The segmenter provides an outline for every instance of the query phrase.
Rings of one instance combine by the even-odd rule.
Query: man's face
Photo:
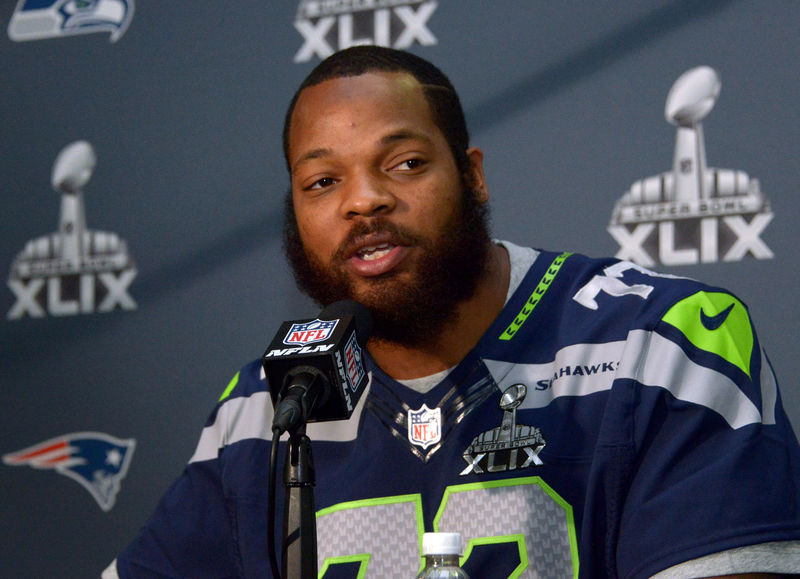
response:
[[[481,173],[469,176],[472,181],[479,176],[480,189],[467,190],[444,135],[435,124],[420,84],[407,73],[373,73],[329,80],[303,90],[296,104],[289,133],[289,160],[291,172],[291,195],[300,247],[292,247],[290,231],[287,249],[300,286],[322,305],[347,297],[363,303],[374,313],[376,336],[401,342],[422,341],[451,317],[457,303],[471,294],[484,265],[488,237],[481,205],[486,199]],[[480,152],[474,149],[468,154],[480,171]]]

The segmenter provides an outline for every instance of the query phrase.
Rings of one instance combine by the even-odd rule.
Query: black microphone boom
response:
[[[284,322],[262,358],[262,362],[269,385],[274,409],[273,430],[290,431],[308,422],[348,419],[368,383],[363,357],[363,351],[370,333],[372,324],[370,312],[358,302],[347,300],[333,303],[324,309],[316,319]]]

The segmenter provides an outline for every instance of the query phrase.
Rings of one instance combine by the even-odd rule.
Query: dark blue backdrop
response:
[[[279,146],[284,109],[295,87],[324,53],[360,39],[406,47],[442,66],[461,93],[475,144],[484,149],[496,236],[524,244],[605,256],[621,249],[607,230],[615,203],[635,181],[672,169],[675,129],[664,120],[664,102],[672,83],[686,70],[705,63],[720,72],[723,92],[703,124],[709,166],[744,171],[759,180],[773,219],[752,235],[775,256],[760,260],[749,251],[739,260],[655,267],[732,288],[749,306],[782,384],[785,403],[796,427],[800,422],[796,301],[800,263],[795,219],[800,215],[798,158],[800,154],[798,3],[788,0],[759,3],[729,0],[581,2],[443,0],[376,2],[363,11],[357,2],[167,2],[106,0],[100,26],[77,14],[50,11],[54,2],[21,0],[0,6],[0,120],[0,190],[3,199],[0,263],[9,276],[0,297],[2,429],[0,479],[3,576],[95,577],[135,533],[190,455],[206,415],[239,365],[261,354],[282,320],[313,315],[315,307],[295,291],[280,252],[281,204],[287,181]],[[57,155],[70,144],[83,139],[93,146],[97,163],[82,192],[87,230],[118,235],[132,263],[107,273],[89,268],[19,277],[11,266],[30,240],[45,239],[29,249],[41,265],[57,248],[62,194],[52,189],[51,174]],[[697,249],[697,238],[676,239],[674,249]],[[95,499],[91,487],[114,496],[110,506]],[[102,445],[103,453],[80,454],[89,442]],[[98,312],[109,293],[111,312]],[[93,466],[75,470],[75,459]]]

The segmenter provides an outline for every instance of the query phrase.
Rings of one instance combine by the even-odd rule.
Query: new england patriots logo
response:
[[[50,439],[22,450],[4,455],[2,459],[6,465],[15,466],[27,465],[37,469],[51,469],[80,483],[94,498],[103,511],[109,511],[114,505],[121,481],[126,476],[135,446],[135,439],[122,440],[103,433],[91,432],[77,432]]]
[[[126,31],[132,19],[134,11],[134,0],[19,0],[8,26],[8,37],[14,41],[26,41],[97,32],[110,32],[110,42],[116,42]]]

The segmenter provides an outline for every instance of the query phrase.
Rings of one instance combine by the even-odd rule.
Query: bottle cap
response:
[[[460,533],[432,532],[427,532],[423,534],[422,550],[424,555],[461,555],[462,551],[462,542]]]

